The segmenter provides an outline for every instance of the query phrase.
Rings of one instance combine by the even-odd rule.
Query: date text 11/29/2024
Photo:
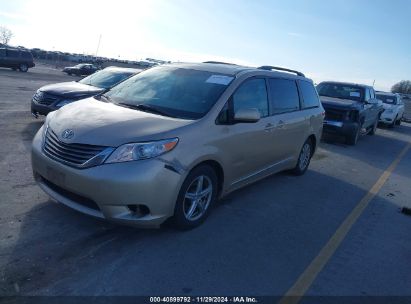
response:
[[[245,297],[241,296],[233,297],[218,297],[208,296],[200,297],[180,296],[182,297],[175,296],[170,297],[150,297],[150,303],[258,303],[257,299],[253,297]]]

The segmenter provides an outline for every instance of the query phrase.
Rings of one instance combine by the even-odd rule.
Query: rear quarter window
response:
[[[317,92],[312,83],[311,83],[307,81],[299,81],[299,84],[302,97],[303,101],[303,109],[318,107],[319,107],[320,101]]]
[[[31,53],[29,52],[21,52],[21,57],[27,59],[31,59],[32,57]]]

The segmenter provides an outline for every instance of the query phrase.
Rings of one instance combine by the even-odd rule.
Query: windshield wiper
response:
[[[95,96],[94,97],[94,98],[100,101],[105,102],[112,102],[112,99],[106,95],[104,94],[99,94]]]
[[[168,113],[159,109],[158,108],[151,105],[145,104],[137,104],[137,105],[125,103],[117,103],[120,105],[133,109],[142,110],[140,111],[148,112],[161,115],[163,116],[174,117]]]

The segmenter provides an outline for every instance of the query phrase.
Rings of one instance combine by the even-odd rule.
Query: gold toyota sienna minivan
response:
[[[65,106],[49,114],[43,126],[34,137],[32,151],[32,165],[35,179],[40,187],[56,201],[83,213],[115,222],[144,227],[156,227],[169,218],[180,228],[195,227],[204,221],[215,201],[228,193],[279,171],[288,170],[299,176],[306,171],[322,133],[324,111],[312,82],[299,72],[287,69],[268,66],[253,68],[215,62],[195,64],[170,64],[149,69],[127,80],[104,94],[82,100]]]

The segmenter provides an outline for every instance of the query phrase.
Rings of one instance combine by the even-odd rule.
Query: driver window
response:
[[[261,117],[267,117],[269,112],[268,109],[268,102],[266,86],[265,79],[254,79],[246,81],[242,84],[232,96],[233,108],[234,113],[241,108],[253,108],[257,109],[260,113]]]
[[[365,91],[365,101],[369,101],[371,97],[370,92],[371,91],[367,88]]]
[[[370,98],[375,99],[375,93],[373,89],[370,89]]]

